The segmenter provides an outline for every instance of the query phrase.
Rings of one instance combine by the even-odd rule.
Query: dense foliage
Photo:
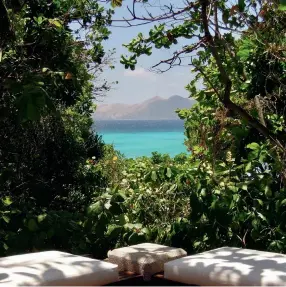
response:
[[[285,125],[285,106],[286,84],[285,71],[286,53],[285,30],[285,1],[239,1],[234,5],[228,1],[202,1],[186,2],[184,8],[171,1],[159,10],[158,14],[151,13],[153,1],[146,1],[147,13],[139,15],[135,2],[131,10],[127,25],[142,25],[153,22],[157,23],[146,36],[141,33],[126,46],[132,54],[130,57],[123,56],[121,62],[128,68],[135,69],[137,58],[142,55],[152,55],[152,49],[175,49],[172,57],[155,64],[154,68],[161,67],[161,72],[186,63],[192,66],[196,76],[187,87],[191,97],[195,98],[199,103],[191,109],[179,111],[180,118],[185,120],[186,134],[186,144],[192,155],[190,162],[183,169],[187,174],[191,183],[188,196],[190,200],[190,213],[187,219],[191,227],[192,239],[195,247],[201,250],[227,244],[268,250],[285,251]],[[178,49],[182,38],[184,46]]]
[[[70,1],[36,1],[1,1],[1,32],[9,31],[9,36],[1,35],[0,60],[0,175],[1,208],[0,217],[0,255],[41,249],[54,248],[71,250],[75,246],[74,239],[68,239],[73,232],[71,221],[82,217],[96,190],[102,183],[101,176],[87,173],[84,169],[86,158],[93,156],[98,159],[103,156],[103,144],[100,137],[91,130],[92,122],[91,116],[94,111],[93,99],[108,90],[108,85],[100,80],[100,71],[107,61],[101,42],[109,36],[107,27],[110,22],[110,11],[106,11],[97,3],[78,0]],[[84,40],[80,35],[80,31],[86,31]],[[38,225],[42,220],[44,225],[42,230]]]

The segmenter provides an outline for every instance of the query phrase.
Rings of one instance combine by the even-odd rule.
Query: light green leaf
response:
[[[152,171],[151,175],[151,179],[155,182],[156,181],[158,177],[156,171]]]
[[[168,166],[167,170],[166,175],[169,179],[172,175],[172,172],[170,168]]]
[[[250,162],[248,162],[245,167],[245,172],[247,172],[251,169],[252,163]]]
[[[259,213],[257,213],[260,218],[264,221],[267,221],[266,217],[262,214],[258,212]]]
[[[62,24],[59,19],[49,19],[49,23],[52,25],[53,25],[58,28],[62,28]]]
[[[243,184],[241,188],[243,188],[241,189],[247,191],[248,190],[248,186],[245,184]]]
[[[11,198],[9,197],[4,197],[6,198],[2,199],[3,204],[7,206],[11,205],[12,203]]]
[[[122,0],[111,0],[111,4],[113,8],[117,7],[121,7],[122,5]]]
[[[254,142],[249,144],[248,143],[247,148],[248,148],[252,150],[258,150],[260,148],[259,144],[258,144]]]
[[[47,217],[47,214],[43,214],[39,215],[37,219],[39,224],[40,223]]]
[[[281,201],[280,206],[286,206],[286,199],[285,199]]]
[[[263,201],[260,199],[256,199],[256,200],[259,205],[263,206]]]

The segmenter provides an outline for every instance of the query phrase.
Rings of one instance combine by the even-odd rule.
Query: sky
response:
[[[149,71],[151,67],[162,59],[167,59],[172,55],[172,51],[166,49],[154,50],[151,56],[144,56],[138,59],[138,63],[134,71],[126,70],[123,65],[119,63],[121,54],[128,55],[128,50],[121,45],[129,42],[140,32],[147,34],[149,30],[154,24],[144,25],[144,26],[125,28],[111,27],[112,34],[104,44],[106,50],[110,50],[116,47],[116,52],[114,56],[114,70],[106,70],[102,76],[109,82],[119,81],[117,85],[113,85],[111,91],[108,92],[106,98],[99,98],[99,103],[123,103],[132,104],[144,101],[156,96],[168,98],[174,95],[179,95],[185,97],[189,96],[188,92],[184,88],[190,81],[192,78],[191,67],[176,67],[162,74]],[[126,0],[124,6],[117,8],[114,17],[116,19],[120,19],[130,17],[128,10],[126,8],[126,4],[130,3],[130,0]],[[140,6],[138,10],[140,13]]]

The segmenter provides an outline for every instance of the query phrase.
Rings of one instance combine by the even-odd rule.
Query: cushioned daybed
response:
[[[164,264],[164,276],[166,279],[187,284],[192,284],[204,286],[224,285],[241,286],[286,286],[286,255],[260,251],[227,247],[221,248],[198,254],[177,259]]]
[[[50,286],[97,286],[107,284],[118,281],[118,274],[117,265],[102,261],[56,251],[50,251],[46,252],[42,252],[20,255],[2,258],[0,258],[0,286],[6,287],[19,286],[37,286],[41,285]]]

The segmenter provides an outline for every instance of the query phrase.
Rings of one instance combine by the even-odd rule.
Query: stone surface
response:
[[[127,271],[134,272],[138,274],[143,275],[144,280],[149,280],[153,274],[164,271],[163,270],[165,262],[188,255],[183,249],[170,247],[149,243],[140,244],[116,249],[108,252],[108,261],[118,265],[119,271]]]

